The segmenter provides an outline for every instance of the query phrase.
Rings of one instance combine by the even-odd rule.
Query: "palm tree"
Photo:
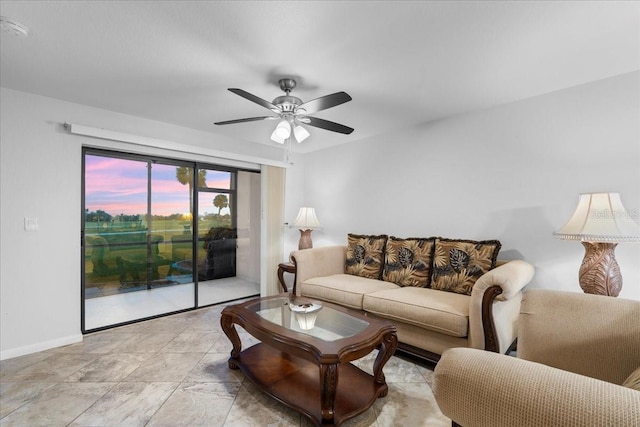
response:
[[[194,181],[193,176],[194,168],[186,166],[178,166],[176,169],[176,177],[179,182],[183,185],[189,185],[190,209],[193,209],[193,203],[192,199],[193,195],[193,183]],[[206,187],[206,169],[200,169],[198,172],[198,187]]]
[[[220,194],[215,197],[213,201],[213,205],[218,208],[219,212],[218,211],[218,216],[220,216],[221,210],[222,208],[226,208],[228,205],[228,198],[225,194]]]

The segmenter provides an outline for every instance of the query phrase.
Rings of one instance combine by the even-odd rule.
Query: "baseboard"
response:
[[[21,356],[30,354],[66,345],[82,342],[83,338],[82,333],[61,338],[25,346],[6,350],[0,352],[0,360],[3,360]]]

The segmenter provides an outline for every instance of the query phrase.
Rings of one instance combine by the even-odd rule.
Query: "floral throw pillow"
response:
[[[385,252],[385,262],[383,272],[383,280],[397,284],[401,286],[428,287],[431,279],[431,268],[435,238],[412,238],[402,239],[391,236],[387,242]]]
[[[437,238],[435,244],[433,270],[431,288],[446,291],[470,295],[473,286],[479,277],[495,267],[496,259],[502,244],[496,240],[482,241],[460,240],[443,239]]]
[[[383,266],[384,253],[388,235],[364,235],[348,234],[348,244],[346,256],[345,273],[373,279],[380,279]]]

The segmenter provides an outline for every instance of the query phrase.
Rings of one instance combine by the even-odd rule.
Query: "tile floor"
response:
[[[85,336],[83,342],[47,351],[0,361],[0,426],[34,427],[39,426],[169,426],[311,426],[307,419],[261,392],[238,371],[229,370],[227,363],[231,345],[218,324],[223,305],[203,309],[121,327]],[[439,412],[431,391],[432,369],[395,356],[387,364],[384,370],[390,389],[388,396],[378,400],[368,411],[346,422],[343,426],[450,426],[450,421]],[[355,363],[371,373],[375,353]],[[257,341],[240,330],[243,348]]]

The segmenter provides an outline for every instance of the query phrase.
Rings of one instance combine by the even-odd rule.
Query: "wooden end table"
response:
[[[294,274],[294,289],[295,287],[295,283],[296,265],[291,262],[285,262],[279,264],[277,273],[280,285],[284,293],[289,292],[285,282],[284,277],[284,272]]]
[[[371,407],[377,398],[386,396],[389,391],[382,368],[397,349],[397,338],[395,325],[386,320],[370,318],[356,311],[327,303],[282,294],[275,296],[255,299],[225,308],[222,313],[221,324],[223,330],[234,346],[227,364],[232,369],[241,369],[248,378],[266,393],[306,416],[318,426],[339,425],[347,419],[357,416]],[[312,329],[302,329],[301,325],[308,327],[289,306],[298,307],[313,303],[322,304]],[[361,370],[350,362],[365,356],[380,346],[371,375]],[[234,324],[240,326],[261,342],[244,350]]]

